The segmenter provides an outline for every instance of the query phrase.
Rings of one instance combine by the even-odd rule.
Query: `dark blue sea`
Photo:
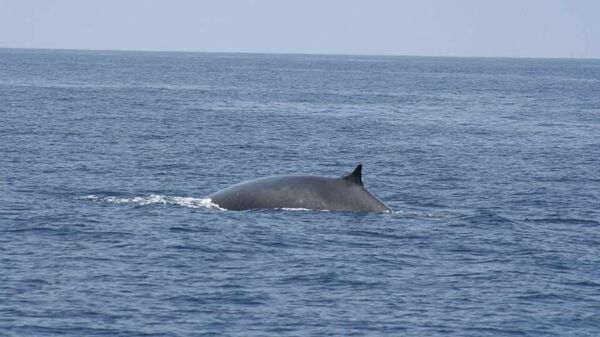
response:
[[[232,54],[27,50],[0,49],[0,336],[349,336],[600,336],[600,60],[522,59]],[[238,182],[276,174],[306,174],[339,177],[350,172],[362,162],[365,187],[395,211],[384,214],[291,210],[224,211],[214,207],[205,196]]]

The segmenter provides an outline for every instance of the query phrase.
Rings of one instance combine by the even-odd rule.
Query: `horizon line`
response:
[[[369,57],[415,57],[438,58],[474,58],[485,59],[527,59],[550,60],[600,60],[600,57],[563,57],[547,56],[543,57],[533,56],[484,56],[462,55],[432,55],[398,54],[357,53],[357,54],[348,53],[292,52],[236,51],[221,51],[177,50],[163,50],[141,49],[106,49],[60,48],[17,47],[10,47],[0,46],[0,49],[19,50],[56,51],[93,52],[112,52],[135,53],[187,53],[191,54],[195,53],[200,54],[235,54],[258,55],[293,55],[316,56]]]

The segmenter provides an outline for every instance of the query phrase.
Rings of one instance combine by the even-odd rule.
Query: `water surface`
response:
[[[0,335],[7,336],[252,336],[371,335],[412,336],[596,336],[600,331],[600,61],[592,60],[499,59],[60,51],[0,49]],[[212,208],[204,196],[235,183],[268,175],[296,173],[339,176],[349,173],[362,162],[365,187],[395,210],[390,214],[258,210],[235,212]]]

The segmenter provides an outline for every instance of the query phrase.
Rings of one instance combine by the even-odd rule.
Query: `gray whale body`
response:
[[[294,175],[274,176],[247,181],[224,189],[208,196],[212,202],[222,208],[230,210],[297,208],[315,210],[345,211],[358,212],[388,212],[392,210],[365,189],[362,182],[362,165],[359,164],[351,174],[338,178]]]

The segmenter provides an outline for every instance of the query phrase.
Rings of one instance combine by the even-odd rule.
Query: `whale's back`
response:
[[[362,186],[362,181],[346,177],[342,178],[330,178],[314,176],[293,176],[273,176],[249,181],[232,186],[210,195],[212,202],[223,208],[231,210],[239,210],[269,208],[298,208],[316,210],[347,211],[360,212],[386,212],[391,210]]]

